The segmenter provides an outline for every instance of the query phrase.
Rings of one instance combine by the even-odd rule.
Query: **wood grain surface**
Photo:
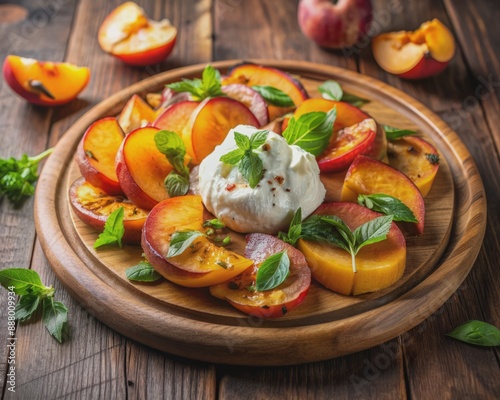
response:
[[[70,313],[69,339],[61,346],[48,335],[41,322],[17,325],[16,394],[7,392],[4,372],[0,376],[3,397],[16,399],[91,398],[252,399],[256,398],[321,399],[375,398],[392,399],[466,398],[491,399],[500,397],[498,349],[478,348],[448,338],[443,335],[469,319],[483,320],[500,327],[500,299],[498,265],[500,257],[500,162],[499,151],[500,79],[498,29],[499,10],[494,0],[438,1],[372,0],[376,22],[373,33],[404,29],[415,29],[421,22],[437,17],[450,28],[457,42],[457,53],[447,69],[438,76],[420,81],[407,81],[383,72],[375,63],[369,45],[358,47],[355,52],[327,51],[317,47],[300,33],[296,20],[297,0],[191,0],[160,2],[145,0],[139,2],[154,18],[168,17],[179,29],[178,43],[172,55],[166,62],[147,68],[129,68],[101,52],[95,39],[101,20],[122,1],[95,2],[90,0],[45,1],[10,0],[29,10],[28,18],[15,22],[0,22],[0,62],[8,53],[54,60],[66,60],[91,67],[92,75],[89,86],[77,100],[65,106],[49,109],[30,106],[14,95],[3,82],[0,86],[0,156],[35,154],[55,144],[62,135],[84,112],[118,90],[156,73],[191,64],[238,58],[264,58],[303,60],[348,68],[376,78],[402,90],[434,111],[454,130],[473,157],[484,184],[488,207],[485,239],[474,267],[453,296],[429,318],[398,338],[364,351],[326,361],[291,367],[249,368],[196,362],[152,349],[116,333],[94,318],[84,305],[74,300],[62,286],[47,262],[35,237],[32,199],[15,209],[4,200],[0,205],[1,268],[14,267],[34,268],[47,285],[55,285],[57,299],[66,303]],[[0,372],[8,368],[6,346],[0,346]],[[0,307],[0,329],[7,331],[6,307]],[[0,304],[7,304],[7,293],[1,291]]]

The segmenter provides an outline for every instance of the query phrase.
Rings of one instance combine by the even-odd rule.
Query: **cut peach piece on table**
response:
[[[376,61],[381,68],[390,73],[398,75],[404,78],[414,79],[424,78],[438,74],[446,68],[455,53],[455,41],[453,36],[449,29],[437,19],[425,22],[415,31],[401,31],[381,34],[373,38],[372,43],[373,53]]]
[[[128,134],[122,143],[118,151],[116,159],[116,172],[123,191],[130,200],[138,206],[145,209],[151,209],[159,202],[169,197],[164,184],[164,179],[173,169],[166,156],[157,149],[154,138],[159,129],[155,127],[143,127],[135,130]]]
[[[356,262],[357,272],[353,272],[351,254],[341,248],[329,243],[299,239],[298,247],[305,256],[314,279],[326,287],[338,293],[346,295],[354,295],[381,290],[393,284],[400,279],[404,272],[406,261],[406,243],[403,235],[395,223],[393,223],[385,240],[362,247],[356,255]],[[340,202],[341,203],[325,203],[318,208],[313,215],[333,215],[342,219],[351,230],[382,215],[357,204]]]
[[[85,67],[79,67],[69,63],[43,61],[11,55],[6,57],[3,66],[3,75],[5,80],[14,92],[29,102],[35,104],[45,106],[61,105],[67,103],[77,97],[80,92],[86,87],[90,77],[90,70]]]
[[[69,197],[70,203],[75,213],[79,219],[99,232],[103,231],[106,220],[112,212],[121,207],[124,207],[124,227],[125,231],[122,239],[124,243],[135,244],[140,244],[142,229],[149,211],[147,211],[138,207],[123,196],[112,196],[87,182],[84,177],[79,177],[71,186],[69,192]]]
[[[183,140],[186,145],[188,154],[191,155],[193,163],[198,164],[209,154],[213,151],[215,147],[223,142],[229,131],[231,129],[240,124],[258,127],[259,123],[254,114],[245,105],[238,101],[227,97],[216,97],[203,100],[192,114],[188,128],[184,131]]]
[[[181,254],[173,257],[167,258],[171,238],[174,233],[193,230],[205,232],[203,225],[204,219],[204,208],[200,196],[194,195],[188,195],[171,198],[161,202],[151,210],[143,229],[142,247],[147,259],[160,274],[170,281],[182,286],[191,287],[204,287],[214,285],[225,281],[239,274],[252,265],[253,261],[222,247],[215,245],[205,236],[198,237],[193,243],[191,247]]]
[[[134,94],[125,105],[118,118],[118,122],[126,134],[140,127],[146,126],[149,123],[153,122],[157,116],[155,111],[138,95]]]
[[[79,143],[76,154],[76,160],[80,171],[87,181],[93,185],[100,188],[110,195],[117,195],[123,193],[115,169],[115,161],[116,155],[125,136],[116,119],[112,117],[107,117],[93,123],[86,131]]]
[[[342,189],[341,196],[341,201],[346,202],[352,202],[356,203],[359,194],[384,194],[392,196],[403,202],[413,213],[418,222],[416,224],[404,222],[397,224],[403,227],[411,234],[422,234],[424,230],[425,208],[423,197],[419,190],[411,180],[403,173],[383,162],[364,156],[358,156],[353,162],[347,172]]]
[[[390,165],[402,172],[412,180],[419,189],[423,197],[427,196],[431,188],[439,168],[439,155],[435,147],[427,141],[419,137],[413,136],[407,136],[394,141],[390,141],[388,145],[388,155]]]
[[[284,92],[291,98],[296,107],[309,97],[305,89],[300,81],[292,76],[288,73],[275,68],[263,66],[251,63],[241,63],[233,67],[228,71],[228,75],[223,80],[223,84],[237,83],[244,84],[248,86],[260,85],[271,86]],[[289,107],[280,107],[268,105],[269,119],[271,121],[278,117],[283,115],[294,109]]]
[[[309,289],[311,281],[311,273],[303,254],[292,246],[270,235],[258,233],[248,234],[246,240],[245,257],[254,261],[254,265],[228,281],[210,287],[210,292],[213,296],[227,301],[237,309],[249,315],[261,318],[275,318],[284,316],[291,310],[301,304],[305,298]],[[263,291],[250,290],[249,288],[255,286],[257,273],[260,266],[268,257],[285,250],[290,260],[289,273],[286,279],[274,289]]]
[[[186,101],[188,100],[175,103],[167,107],[158,117],[153,123],[153,126],[163,130],[173,131],[182,137],[183,135],[183,131],[187,128],[191,116],[200,103],[195,101]]]
[[[116,57],[128,64],[136,66],[144,66],[162,62],[171,52],[176,42],[177,30],[166,18],[161,21],[154,21],[149,19],[142,8],[132,2],[125,2],[116,8],[106,17],[101,26],[98,33],[98,41],[103,51]]]

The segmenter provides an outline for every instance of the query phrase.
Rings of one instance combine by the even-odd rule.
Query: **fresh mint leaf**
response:
[[[249,150],[251,149],[251,145],[250,138],[247,136],[238,132],[234,132],[234,138],[235,142],[239,149],[243,150],[244,151]]]
[[[228,153],[220,157],[220,161],[226,164],[231,165],[236,165],[242,158],[245,154],[245,151],[239,148],[238,149],[231,151]]]
[[[259,266],[256,278],[255,286],[255,290],[260,291],[270,290],[275,288],[284,282],[289,272],[290,260],[285,249],[283,251],[272,255],[269,257]]]
[[[154,138],[157,149],[169,159],[179,157],[184,157],[186,153],[185,145],[181,137],[176,133],[172,131],[162,130],[155,134]]]
[[[292,117],[289,122],[287,127],[282,135],[286,140],[289,145],[296,145],[316,156],[320,155],[328,145],[333,131],[333,127],[336,117],[336,107],[326,113],[322,112],[312,112],[301,115],[298,119]]]
[[[117,244],[122,248],[122,239],[125,231],[123,222],[124,218],[124,207],[119,207],[110,214],[105,223],[104,230],[98,237],[93,246],[95,250],[96,249],[104,245]]]
[[[15,318],[21,322],[23,322],[30,318],[36,311],[40,303],[40,296],[28,294],[20,297],[19,301],[16,305],[15,314]]]
[[[46,294],[51,288],[46,287],[42,282],[37,272],[33,270],[21,268],[11,268],[0,270],[0,284],[9,291],[8,287],[15,287],[14,292],[18,295],[24,296],[25,295],[39,295]]]
[[[53,297],[48,297],[43,300],[43,314],[42,319],[45,326],[51,335],[57,339],[61,344],[62,338],[63,331],[66,326],[67,322],[68,311],[64,304],[60,302],[54,301]]]
[[[176,232],[172,235],[168,251],[166,257],[168,258],[176,256],[181,254],[199,237],[205,235],[201,232],[197,231],[187,231],[183,232]]]
[[[387,125],[382,125],[383,128],[385,132],[387,140],[395,140],[402,137],[415,134],[418,132],[411,130],[398,128]]]
[[[153,267],[148,261],[144,260],[136,265],[128,268],[125,272],[127,279],[132,281],[143,282],[153,282],[158,280],[162,277]]]
[[[341,101],[349,103],[357,107],[360,107],[370,101],[355,95],[344,92],[341,86],[337,81],[331,80],[327,80],[322,84],[318,87],[318,91],[322,94],[322,97],[328,100]]]
[[[476,345],[489,347],[500,346],[500,330],[494,326],[485,322],[477,320],[471,320],[454,329],[446,335],[448,336],[467,343]]]
[[[258,155],[250,151],[246,151],[244,155],[241,159],[238,165],[238,169],[242,175],[248,182],[251,188],[255,188],[262,178],[263,176],[263,163]]]
[[[300,206],[295,213],[290,224],[289,228],[288,233],[278,232],[278,238],[291,245],[294,246],[298,240],[301,236],[302,232],[302,214]]]
[[[391,214],[386,216],[378,217],[360,226],[354,230],[353,235],[355,239],[355,243],[356,253],[363,247],[367,245],[379,242],[386,239],[388,233],[392,225],[393,218]]]
[[[171,171],[167,176],[165,180],[164,184],[170,198],[171,197],[183,196],[188,193],[190,184],[189,179],[184,176],[180,175],[176,171]]]
[[[191,80],[189,79],[184,79],[180,82],[176,82],[168,84],[166,86],[176,92],[187,92],[192,94],[195,100],[202,100],[209,97],[215,97],[224,95],[221,89],[221,81],[220,72],[212,67],[211,65],[207,65],[202,74],[202,79],[196,78]]]
[[[291,97],[279,89],[271,86],[259,85],[255,85],[251,87],[260,94],[268,104],[275,106],[282,107],[294,107],[295,105]]]
[[[12,157],[5,159],[0,159],[0,199],[6,196],[12,205],[17,205],[21,202],[23,198],[34,195],[35,189],[34,184],[38,178],[38,167],[39,163],[53,152],[53,147],[34,157],[30,157],[24,153],[18,160]]]
[[[256,150],[266,142],[269,131],[270,130],[262,130],[255,132],[251,135],[250,140],[250,147],[252,150]]]
[[[322,94],[322,97],[328,100],[340,101],[343,96],[343,91],[340,84],[336,81],[332,80],[327,80],[318,87],[318,91]]]
[[[388,215],[392,215],[394,221],[402,221],[416,223],[418,222],[413,212],[400,200],[392,196],[383,194],[378,194],[366,195],[360,194],[358,197],[358,204],[362,205],[372,210]]]

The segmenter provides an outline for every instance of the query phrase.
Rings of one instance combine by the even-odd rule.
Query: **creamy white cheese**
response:
[[[205,207],[231,229],[241,233],[256,232],[275,234],[280,230],[286,231],[296,210],[301,206],[303,219],[311,214],[324,200],[326,191],[320,180],[318,166],[314,156],[295,145],[290,146],[283,137],[273,132],[269,132],[265,144],[255,151],[263,161],[264,176],[255,188],[251,188],[236,166],[227,165],[220,161],[220,157],[237,148],[234,138],[235,131],[249,137],[259,129],[249,126],[240,125],[229,132],[224,142],[202,161],[199,167],[199,190]]]

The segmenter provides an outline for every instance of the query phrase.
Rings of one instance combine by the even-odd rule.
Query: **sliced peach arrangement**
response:
[[[444,70],[452,58],[455,52],[455,41],[453,36],[449,29],[437,19],[425,22],[415,31],[401,31],[381,34],[373,38],[372,43],[373,54],[378,65],[387,72],[398,75],[404,78],[413,79],[426,78],[437,74]]]
[[[80,92],[86,87],[90,77],[90,72],[88,68],[76,66],[71,63],[43,61],[11,55],[6,57],[3,66],[3,75],[5,80],[14,92],[29,102],[37,105],[48,106],[61,105],[67,103],[77,97]]]
[[[103,51],[114,56],[128,64],[136,66],[144,66],[162,62],[172,51],[176,41],[177,33],[177,29],[166,19],[159,21],[150,20],[143,9],[133,2],[127,2],[122,4],[115,9],[106,17],[101,26],[98,33],[98,41]]]
[[[400,228],[407,234],[423,234],[425,215],[424,196],[428,193],[438,170],[438,152],[430,143],[416,136],[407,136],[388,142],[383,128],[365,111],[346,102],[308,97],[300,82],[286,73],[276,69],[245,63],[233,67],[222,80],[219,94],[202,98],[186,92],[164,91],[165,101],[157,101],[155,110],[136,94],[128,101],[118,118],[105,118],[94,123],[83,136],[77,151],[77,160],[83,177],[75,182],[70,189],[70,201],[77,217],[98,230],[102,230],[106,216],[120,205],[125,207],[126,242],[136,243],[140,240],[147,259],[160,274],[175,284],[188,287],[210,287],[211,294],[226,301],[243,312],[265,318],[281,317],[303,301],[309,288],[311,276],[327,288],[346,295],[355,295],[383,289],[395,283],[405,271],[406,243]],[[394,197],[407,206],[417,222],[387,222],[387,239],[360,249],[356,256],[357,270],[353,269],[352,255],[334,244],[303,238],[298,240],[296,248],[272,236],[255,233],[248,235],[245,252],[231,250],[214,241],[211,231],[203,222],[212,217],[204,207],[200,197],[190,194],[170,198],[164,180],[174,168],[157,146],[154,138],[160,130],[166,130],[185,147],[185,163],[195,167],[224,140],[230,129],[240,124],[260,127],[277,113],[279,107],[272,108],[257,90],[252,89],[253,85],[274,86],[294,100],[293,118],[298,118],[310,112],[338,110],[329,146],[316,159],[323,176],[334,176],[341,180],[339,195],[341,202],[322,204],[313,215],[340,217],[351,230],[376,218],[381,215],[358,204],[358,195],[382,194]],[[290,259],[290,274],[282,284],[267,293],[252,290],[263,258],[278,252],[285,251]],[[186,252],[173,256],[168,256],[173,234],[191,231],[199,233]],[[283,127],[287,126],[288,117],[283,120]]]

